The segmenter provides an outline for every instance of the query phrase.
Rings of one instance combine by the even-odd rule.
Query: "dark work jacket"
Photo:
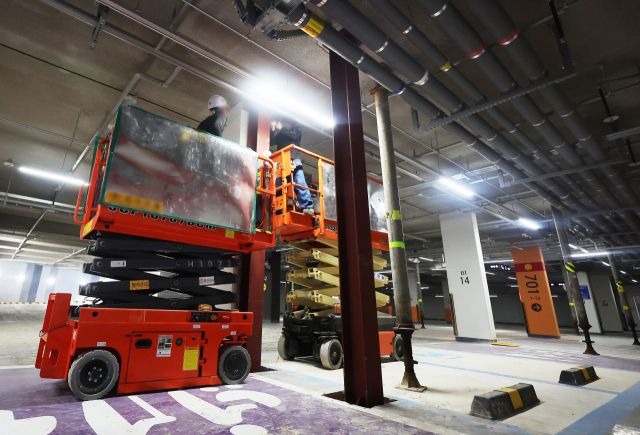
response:
[[[214,113],[199,124],[198,129],[209,133],[219,137],[222,137],[223,132],[227,124],[227,119],[225,115],[221,113]]]
[[[289,129],[282,128],[279,132],[275,131],[271,131],[271,140],[270,144],[276,146],[276,151],[280,150],[292,144],[299,147],[301,145],[302,135],[302,131],[300,126],[294,126],[293,128]]]

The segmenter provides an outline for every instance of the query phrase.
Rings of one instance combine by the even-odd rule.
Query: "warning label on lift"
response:
[[[199,351],[199,347],[194,348],[185,348],[184,352],[183,367],[183,371],[198,370]]]
[[[158,343],[156,357],[167,357],[171,356],[172,342],[172,335],[160,335],[158,338]]]

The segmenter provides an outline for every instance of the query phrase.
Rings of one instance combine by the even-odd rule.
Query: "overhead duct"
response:
[[[533,83],[545,78],[547,74],[547,70],[524,36],[520,34],[515,24],[511,18],[498,2],[494,0],[463,0],[466,5],[479,17],[496,40]],[[542,95],[591,157],[596,161],[603,161],[607,159],[605,152],[592,135],[585,123],[560,87],[555,84],[540,90]],[[606,166],[601,169],[616,187],[620,193],[630,205],[638,204],[637,198],[613,166]]]
[[[486,46],[480,37],[457,9],[447,0],[418,0],[420,4],[431,16],[434,21],[456,44],[460,46],[468,57],[473,60],[476,64],[503,94],[515,90],[518,85],[515,80],[491,50],[487,50]],[[525,95],[509,101],[521,114],[572,167],[579,167],[585,165],[584,161],[529,96]],[[579,172],[583,178],[594,190],[600,194],[610,207],[620,207],[618,201],[597,177],[593,171],[588,170]],[[631,228],[637,229],[638,225],[625,214],[620,215]],[[598,218],[593,221],[603,228],[607,225],[605,219]],[[598,204],[589,204],[591,209],[597,209]]]
[[[453,114],[466,108],[463,102],[435,77],[429,75],[427,71],[421,65],[358,10],[346,0],[323,0],[317,5],[325,12],[348,30],[365,45],[374,51],[387,62],[389,66],[413,81],[415,85],[421,86],[430,96]],[[487,140],[491,142],[493,146],[533,176],[543,173],[541,168],[498,132],[478,114],[473,114],[465,118],[464,122],[475,131]],[[560,197],[565,204],[579,211],[588,211],[587,207],[570,194],[564,187],[552,180],[546,179],[539,183]],[[606,231],[610,229],[606,221],[599,217],[590,218],[601,230]],[[504,122],[507,118],[496,109],[493,113]],[[583,220],[581,221],[590,231],[594,231],[594,226]],[[410,24],[404,31],[409,30],[408,35],[413,32]],[[424,47],[426,38],[421,38],[421,42]]]

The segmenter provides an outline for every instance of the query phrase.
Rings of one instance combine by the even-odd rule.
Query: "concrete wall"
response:
[[[85,274],[79,270],[58,268],[17,261],[0,260],[0,302],[47,302],[49,293],[72,293],[72,301],[79,301],[85,299],[77,293],[81,284],[98,281],[98,277]]]

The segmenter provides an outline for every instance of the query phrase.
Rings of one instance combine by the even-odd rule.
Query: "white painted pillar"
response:
[[[611,284],[610,271],[593,270],[588,274],[591,285],[591,290],[594,296],[594,301],[596,301],[603,330],[609,332],[623,332],[623,320],[616,301]]]
[[[446,279],[442,282],[443,298],[444,300],[445,316],[447,323],[452,323],[452,316],[450,296],[448,282]]]
[[[598,307],[596,307],[594,294],[592,288],[590,281],[586,272],[576,272],[577,277],[584,302],[585,310],[587,314],[587,318],[591,327],[590,332],[595,333],[602,333],[601,325],[598,311]]]
[[[422,298],[421,289],[418,283],[419,279],[415,269],[408,269],[408,276],[410,295],[412,314],[414,322],[420,322],[420,316],[418,306],[419,308],[419,303]]]
[[[496,336],[494,323],[485,271],[475,213],[456,213],[440,215],[441,230],[442,234],[449,291],[453,297],[453,310],[455,326],[457,333],[456,339],[462,341],[496,341]]]

